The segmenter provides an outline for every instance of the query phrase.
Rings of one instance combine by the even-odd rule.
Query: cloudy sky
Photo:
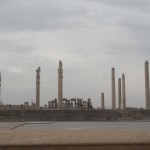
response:
[[[35,79],[37,66],[41,66],[41,105],[47,104],[47,101],[57,97],[57,73],[59,60],[63,61],[64,79],[64,97],[69,99],[74,97],[86,99],[91,97],[94,107],[100,107],[100,96],[101,92],[105,92],[105,103],[107,108],[111,107],[111,68],[115,66],[116,72],[116,85],[118,79],[124,72],[126,76],[126,88],[127,106],[138,107],[145,107],[144,82],[144,60],[150,60],[150,0],[71,0],[0,0],[0,71],[2,75],[2,94],[1,98],[4,104],[20,104],[26,101],[35,101]]]

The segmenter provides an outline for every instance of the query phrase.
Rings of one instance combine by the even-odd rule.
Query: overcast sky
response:
[[[48,100],[54,99],[57,95],[58,62],[62,59],[63,65],[64,75],[63,84],[64,98],[81,98],[86,99],[91,97],[94,107],[100,107],[100,98],[101,92],[105,92],[105,104],[107,108],[111,107],[111,68],[115,66],[116,72],[116,84],[119,77],[125,72],[126,78],[126,94],[128,107],[145,107],[144,60],[150,60],[150,0],[62,0],[0,0],[0,71],[2,75],[2,94],[1,98],[4,104],[21,104],[25,101],[35,101],[35,90],[36,70],[39,65],[41,68],[41,105],[47,104]],[[117,92],[117,84],[116,89]]]

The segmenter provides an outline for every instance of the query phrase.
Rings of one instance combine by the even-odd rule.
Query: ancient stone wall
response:
[[[11,118],[15,118],[19,120],[26,121],[96,121],[111,120],[115,118],[116,118],[117,115],[115,111],[110,110],[104,111],[106,110],[0,110],[0,118],[6,118],[10,117]]]
[[[19,110],[0,110],[0,121],[24,121],[111,121],[130,120],[139,120],[150,119],[150,110],[138,109],[125,111],[113,110],[45,110],[30,110],[26,109],[22,110],[21,109]]]

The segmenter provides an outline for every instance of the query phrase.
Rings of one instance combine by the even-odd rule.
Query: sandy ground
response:
[[[113,143],[115,144],[120,143],[138,143],[136,144],[143,143],[150,143],[150,130],[146,129],[136,130],[137,129],[133,130],[126,129],[128,130],[117,129],[117,126],[116,128],[112,130],[113,129],[96,128],[96,126],[101,124],[94,125],[96,124],[92,124],[87,128],[82,128],[87,125],[86,124],[86,123],[83,124],[79,122],[74,125],[74,123],[70,124],[64,123],[53,123],[53,126],[48,125],[47,123],[43,124],[33,123],[34,124],[22,123],[0,123],[0,145],[14,145],[45,144],[93,144],[100,143],[104,144]],[[68,124],[68,127],[64,127],[67,126]]]

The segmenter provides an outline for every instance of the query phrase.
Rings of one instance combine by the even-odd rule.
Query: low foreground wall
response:
[[[150,120],[150,110],[139,109],[122,111],[118,110],[29,110],[25,109],[13,110],[9,109],[11,110],[0,110],[0,121],[108,121],[127,120],[141,120],[145,119]]]
[[[31,121],[99,121],[108,120],[112,120],[116,119],[117,115],[117,112],[115,111],[109,110],[105,111],[107,110],[0,110],[0,114],[1,118],[0,120],[6,120]]]

